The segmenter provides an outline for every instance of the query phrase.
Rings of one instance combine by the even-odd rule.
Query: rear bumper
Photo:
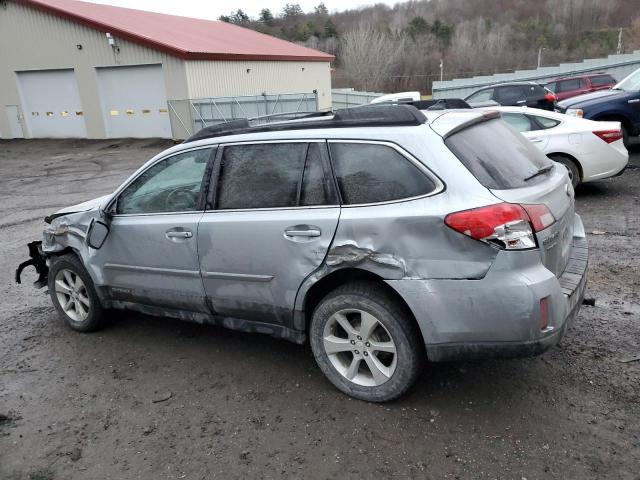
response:
[[[486,276],[478,280],[409,280],[387,281],[403,297],[416,317],[424,338],[429,361],[471,360],[476,359],[525,357],[538,355],[559,342],[578,314],[584,295],[587,280],[588,248],[580,219],[576,215],[576,234],[581,235],[574,237],[569,261],[562,275],[558,278],[541,264],[538,251],[520,252],[501,252]],[[540,330],[540,301],[548,297],[549,307],[549,327]]]

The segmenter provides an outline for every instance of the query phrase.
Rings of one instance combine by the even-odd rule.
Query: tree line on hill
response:
[[[544,66],[602,56],[618,52],[620,41],[623,53],[640,48],[640,11],[637,0],[414,0],[390,6],[380,4],[331,13],[322,2],[310,12],[304,12],[298,3],[289,3],[278,13],[264,7],[257,18],[252,18],[239,9],[219,18],[226,21],[336,55],[333,77],[333,87],[353,87],[359,90],[388,92],[410,90],[430,91],[432,81],[440,79],[440,63],[444,79],[456,78],[536,67],[539,52]]]

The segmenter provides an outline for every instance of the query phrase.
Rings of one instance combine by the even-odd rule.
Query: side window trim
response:
[[[385,141],[358,139],[328,139],[326,143],[348,143],[359,144],[382,145],[392,148],[429,178],[434,183],[435,187],[431,192],[421,195],[393,200],[378,202],[358,204],[345,204],[343,200],[338,186],[338,182],[330,152],[330,147],[328,150],[331,163],[331,168],[341,208],[346,208],[383,205],[401,203],[417,199],[430,197],[443,192],[446,188],[446,184],[433,172],[425,165],[410,153],[395,143],[390,141]]]
[[[213,167],[213,162],[219,145],[205,145],[189,149],[182,150],[162,157],[157,160],[117,189],[112,198],[104,209],[114,217],[146,216],[169,215],[173,215],[189,213],[201,213],[204,209],[206,193],[204,189],[209,187],[208,181],[210,169]],[[142,175],[159,163],[172,157],[193,151],[212,149],[207,161],[197,204],[197,210],[182,212],[166,212],[144,213],[123,214],[116,211],[118,199],[126,189]]]
[[[335,183],[335,179],[329,159],[328,148],[326,139],[311,138],[309,139],[288,139],[243,141],[237,142],[219,143],[212,166],[204,208],[205,213],[222,212],[287,210],[298,209],[334,208],[340,206],[339,192]],[[299,181],[296,206],[286,207],[274,207],[254,208],[232,209],[218,210],[217,200],[221,166],[224,149],[231,146],[242,145],[268,144],[269,143],[273,144],[302,143],[306,143],[307,147],[305,156],[305,160]],[[321,149],[322,165],[327,187],[327,194],[329,198],[329,203],[325,205],[309,206],[300,206],[300,197],[305,168],[307,162],[310,144],[315,143],[321,144]]]

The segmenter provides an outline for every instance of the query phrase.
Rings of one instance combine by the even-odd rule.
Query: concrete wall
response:
[[[506,73],[501,73],[488,76],[479,76],[440,82],[433,82],[433,98],[463,98],[469,95],[481,87],[494,84],[515,81],[535,81],[541,83],[546,83],[562,76],[576,75],[583,73],[606,72],[610,74],[619,81],[640,67],[640,50],[629,54],[611,55],[605,58],[587,59],[581,62],[560,64],[556,66],[542,67],[538,69],[524,70]]]
[[[217,97],[251,95],[287,93],[307,93],[317,90],[319,109],[331,108],[331,79],[329,62],[265,61],[186,61],[186,73],[190,98]],[[169,99],[181,99],[176,96]]]
[[[116,39],[121,51],[117,55],[108,44],[104,33],[82,25],[10,1],[0,5],[0,133],[4,138],[8,137],[9,128],[5,105],[21,105],[15,71],[74,68],[89,138],[105,138],[105,130],[99,96],[95,67],[148,64],[162,64],[168,98],[185,98],[188,94],[184,61],[171,56],[122,39]],[[82,45],[82,50],[78,49],[77,45]],[[29,134],[23,126],[25,135]],[[23,116],[29,113],[22,111]]]

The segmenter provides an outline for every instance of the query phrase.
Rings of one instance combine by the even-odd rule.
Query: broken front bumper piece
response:
[[[42,241],[34,241],[27,244],[28,247],[30,259],[20,264],[16,270],[15,275],[15,280],[19,285],[21,282],[21,274],[24,269],[29,266],[33,266],[38,274],[38,278],[34,283],[35,288],[41,288],[47,285],[48,279],[48,267],[46,263],[45,257],[41,249]]]

